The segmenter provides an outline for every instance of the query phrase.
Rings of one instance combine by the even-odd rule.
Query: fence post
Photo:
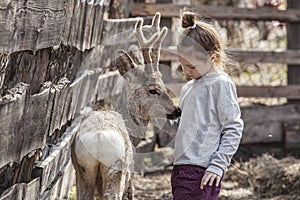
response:
[[[300,39],[299,35],[300,29],[300,23],[297,22],[293,23],[294,22],[291,22],[287,23],[287,49],[296,50],[300,50]],[[288,70],[287,74],[288,82],[287,80],[288,85],[300,85],[300,65],[289,64],[288,66]],[[300,9],[300,1],[298,0],[287,0],[288,9]],[[297,100],[288,100],[289,102],[300,103],[300,99],[295,99]]]

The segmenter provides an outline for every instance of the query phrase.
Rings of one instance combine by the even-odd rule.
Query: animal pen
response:
[[[300,29],[300,0],[287,0],[287,10],[281,10],[274,8],[243,8],[232,5],[225,5],[183,4],[174,0],[140,1],[94,0],[51,0],[5,0],[0,2],[0,152],[0,200],[9,199],[67,199],[74,182],[74,172],[70,158],[70,144],[80,125],[80,111],[86,107],[121,93],[123,81],[117,71],[102,71],[113,61],[116,50],[128,48],[128,43],[135,43],[129,34],[122,34],[133,30],[139,16],[146,19],[159,11],[163,18],[162,22],[172,30],[182,8],[189,7],[195,10],[199,14],[224,23],[228,21],[265,21],[280,22],[286,29],[286,49],[280,51],[256,49],[228,49],[238,63],[249,63],[255,66],[259,63],[279,63],[287,65],[287,81],[286,85],[238,85],[237,89],[239,98],[284,98],[285,103],[270,106],[257,104],[242,107],[242,117],[245,122],[245,127],[242,145],[256,144],[265,145],[274,144],[284,152],[299,148],[300,140],[300,38],[298,34]],[[170,68],[162,68],[170,74],[177,59],[173,52],[175,45],[171,34],[161,57],[161,63]],[[160,133],[149,142],[140,147],[139,152],[153,152],[157,142],[162,147],[170,144],[170,137]],[[171,76],[163,78],[174,93],[178,93],[181,84],[171,82],[175,78]],[[114,35],[122,36],[122,41],[127,41],[127,44],[120,43]]]

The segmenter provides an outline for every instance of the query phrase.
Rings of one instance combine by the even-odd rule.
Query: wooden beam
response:
[[[153,15],[159,11],[163,17],[179,17],[180,11],[185,7],[190,8],[195,11],[199,14],[204,16],[208,16],[216,19],[235,20],[262,20],[271,21],[276,20],[281,21],[296,22],[300,22],[300,10],[296,9],[283,10],[279,10],[268,8],[246,9],[248,8],[223,7],[218,6],[196,5],[187,5],[165,4],[155,4],[133,3],[132,6],[132,16],[146,16]]]
[[[31,182],[27,183],[19,183],[12,186],[8,189],[1,195],[0,200],[20,199],[26,200],[39,199],[40,189],[39,191],[40,185],[40,179],[38,178],[34,179]]]
[[[136,40],[133,30],[137,21],[143,19],[141,18],[130,18],[126,19],[107,19],[103,20],[103,31],[101,40],[101,44],[107,46],[117,45],[124,44],[130,44],[137,41]]]
[[[290,22],[290,23],[287,24],[287,48],[290,49],[300,49],[300,37],[299,39],[300,24],[299,22],[295,23]],[[292,84],[291,85],[295,84],[300,85],[300,78],[299,80],[300,72],[300,63],[289,63],[288,68],[287,74],[288,78],[288,84]],[[288,10],[292,9],[296,9],[300,10],[300,1],[290,0],[287,1],[288,6]],[[292,100],[295,102],[300,103],[300,98]]]
[[[227,49],[226,52],[231,56],[234,61],[241,62],[249,63],[253,64],[258,63],[274,63],[293,64],[300,64],[300,50],[296,50],[276,51],[262,51],[250,50],[250,51],[234,49]],[[177,61],[176,47],[171,47],[170,49],[168,48],[162,49],[160,59],[162,61]]]
[[[291,99],[296,99],[300,98],[300,86],[296,85],[290,85],[286,86],[237,86],[237,92],[239,97],[261,97],[270,98],[270,97],[274,98],[285,97]],[[179,96],[181,88],[184,84],[185,83],[169,83],[171,84],[166,84],[166,88],[167,86],[172,92],[178,96]]]
[[[289,99],[299,99],[300,97],[300,86],[296,85],[289,85],[287,86],[238,86],[237,89],[238,96],[243,97],[285,97]]]
[[[42,192],[46,191],[49,186],[54,182],[58,175],[70,161],[70,147],[72,140],[74,136],[77,132],[79,128],[80,122],[80,116],[72,125],[72,127],[69,127],[65,133],[63,134],[61,142],[58,145],[51,147],[49,156],[44,160],[36,162],[36,165],[33,172],[36,176],[40,176],[41,178],[41,192]]]
[[[300,50],[296,50],[276,51],[255,51],[257,50],[252,51],[252,50],[248,51],[242,50],[233,49],[229,49],[225,51],[234,58],[232,59],[239,62],[253,63],[251,64],[260,63],[272,63],[293,64],[300,64]]]
[[[283,128],[283,124],[290,122],[295,122],[299,121],[300,114],[298,111],[298,104],[288,104],[276,106],[256,105],[249,106],[245,107],[241,107],[242,119],[245,121],[244,134],[241,141],[242,144],[260,143],[281,142],[283,145],[283,136],[284,132]]]

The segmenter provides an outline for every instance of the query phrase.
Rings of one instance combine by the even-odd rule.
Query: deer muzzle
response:
[[[172,120],[176,119],[181,116],[181,109],[177,107],[171,114],[167,114],[167,118]]]

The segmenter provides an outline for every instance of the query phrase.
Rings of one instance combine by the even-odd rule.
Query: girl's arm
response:
[[[243,122],[241,118],[241,114],[237,98],[236,88],[233,82],[229,81],[225,81],[221,84],[217,102],[217,111],[219,120],[221,124],[221,138],[219,147],[217,151],[215,152],[207,170],[216,174],[222,176],[224,172],[230,164],[231,160],[233,156],[236,152],[238,148],[242,136],[243,126]]]

